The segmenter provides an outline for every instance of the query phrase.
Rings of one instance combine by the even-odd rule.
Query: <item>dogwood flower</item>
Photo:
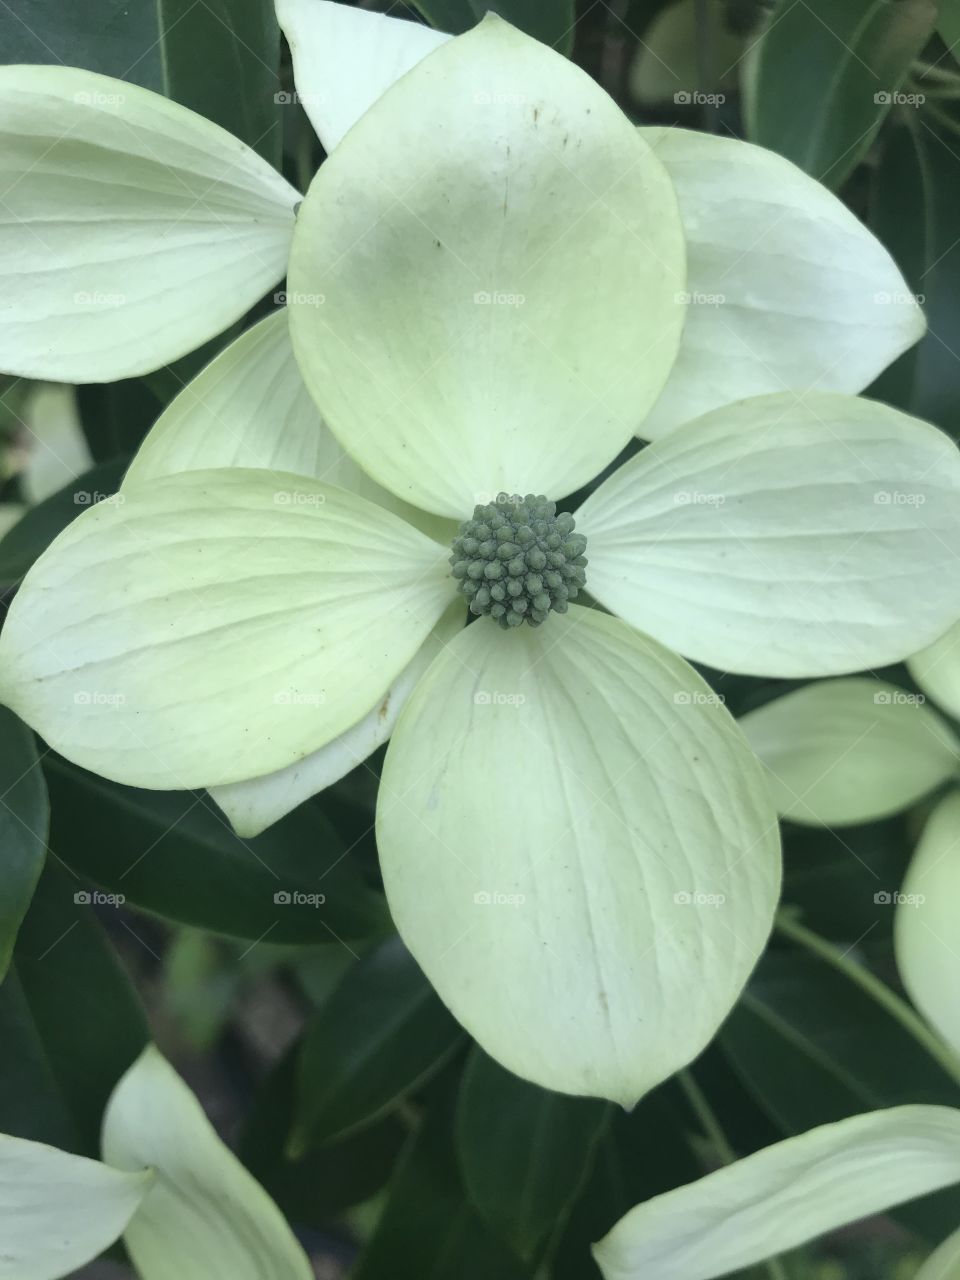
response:
[[[787,164],[743,144],[636,128],[578,68],[493,17],[454,41],[338,5],[285,2],[280,8],[301,86],[324,74],[333,109],[317,126],[329,152],[298,213],[288,277],[290,341],[283,314],[262,321],[201,374],[153,429],[116,500],[82,514],[36,563],[12,605],[0,643],[2,697],[62,754],[117,781],[155,788],[206,787],[251,830],[326,782],[379,740],[403,699],[384,766],[376,822],[386,891],[399,930],[445,1002],[488,1051],[516,1073],[558,1090],[611,1097],[628,1105],[699,1052],[732,1005],[768,936],[780,880],[777,825],[763,772],[719,698],[676,652],[729,670],[776,675],[837,674],[891,661],[930,643],[953,620],[960,568],[950,549],[960,523],[960,464],[954,444],[932,427],[853,395],[920,333],[923,320],[884,250],[834,199]],[[559,501],[605,472],[637,432],[654,442],[607,477],[573,513]],[[375,35],[352,60],[344,36],[371,23]],[[890,491],[917,493],[923,501],[883,502]],[[327,423],[319,429],[304,383]]]
[[[154,1047],[148,1046],[115,1086],[105,1110],[102,1134],[102,1162],[62,1151],[45,1144],[0,1134],[0,1236],[3,1240],[2,1274],[22,1280],[51,1280],[72,1275],[122,1236],[140,1280],[165,1280],[172,1275],[202,1276],[209,1280],[309,1280],[314,1270],[277,1206],[220,1139],[191,1091]]]

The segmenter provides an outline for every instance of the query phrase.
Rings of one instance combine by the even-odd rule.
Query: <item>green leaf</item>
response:
[[[5,1046],[0,1061],[0,1131],[61,1146],[81,1154],[98,1155],[101,1114],[113,1087],[147,1041],[147,1028],[138,999],[96,920],[92,904],[74,899],[84,891],[71,874],[51,860],[45,869],[19,935],[13,965],[0,991],[0,1042]]]
[[[527,34],[569,56],[573,46],[574,34],[574,0],[500,0],[496,7],[497,14]],[[490,6],[482,0],[413,0],[414,7],[436,28],[447,33],[457,35],[471,28],[483,18]]]
[[[392,937],[353,966],[307,1027],[299,1069],[297,1116],[290,1148],[294,1157],[315,1145],[326,1144],[343,1137],[382,1116],[448,1060],[463,1034],[399,939]]]
[[[937,27],[938,32],[944,41],[950,48],[955,58],[960,50],[956,49],[960,42],[960,0],[940,0]]]
[[[63,6],[47,0],[21,0],[17,7],[0,6],[0,46],[3,63],[66,64],[109,75],[162,93],[225,127],[278,167],[280,158],[279,33],[271,0],[165,0],[131,5],[128,0],[90,0],[81,6]]]
[[[442,1093],[434,1101],[392,1182],[384,1211],[352,1274],[352,1280],[488,1280],[524,1280],[533,1272],[514,1257],[486,1228],[468,1200],[461,1181],[451,1137],[453,1102]]]
[[[911,843],[907,816],[901,815],[883,821],[835,830],[806,827],[787,822],[783,826],[785,876],[782,901],[801,910],[804,921],[816,932],[849,945],[850,938],[870,935],[871,943],[892,936],[894,914],[888,901],[902,880]]]
[[[292,1221],[310,1226],[324,1226],[347,1209],[368,1200],[387,1183],[406,1136],[406,1129],[399,1119],[390,1115],[343,1140],[314,1148],[295,1162],[285,1154],[295,1109],[297,1068],[300,1046],[299,1041],[262,1085],[247,1116],[238,1151],[246,1166]]]
[[[46,762],[53,809],[51,849],[77,872],[112,893],[122,893],[131,904],[163,917],[235,937],[279,943],[312,943],[359,937],[389,927],[382,896],[368,888],[328,822],[314,807],[300,809],[254,840],[244,840],[234,835],[207,797],[197,793],[140,791],[111,783],[52,756]]]
[[[52,541],[72,520],[89,506],[113,495],[118,488],[129,459],[117,458],[99,464],[84,473],[42,502],[27,510],[23,516],[0,540],[0,581],[10,583],[20,579]]]
[[[2,878],[2,895],[0,899],[0,981],[9,965],[18,928],[28,907],[43,866],[49,825],[49,807],[47,793],[32,733],[7,708],[0,708],[0,874]]]
[[[279,30],[272,0],[156,0],[161,34],[161,92],[231,131],[279,169],[282,145],[281,113],[283,100],[279,94]]]
[[[700,1177],[705,1168],[696,1157],[690,1141],[692,1126],[689,1109],[675,1078],[654,1090],[630,1113],[616,1112],[610,1125],[600,1138],[589,1179],[579,1196],[552,1263],[552,1280],[584,1280],[584,1275],[593,1275],[590,1246],[608,1231],[613,1223],[635,1204]]]
[[[157,40],[157,7],[147,3],[131,5],[128,0],[89,0],[81,6],[65,6],[54,0],[22,0],[15,6],[0,5],[0,46],[3,63],[53,64],[66,63],[127,80],[148,88],[160,89],[161,53]]]
[[[873,229],[890,249],[913,292],[921,298],[930,329],[919,345],[900,358],[878,381],[873,389],[878,396],[943,427],[956,437],[960,435],[960,367],[953,353],[960,348],[960,243],[957,239],[956,217],[960,201],[960,135],[945,122],[931,115],[906,113],[895,118],[884,134],[883,145],[873,181],[870,220]]]
[[[720,1043],[744,1081],[785,1132],[793,1135],[824,1122],[842,1119],[867,1110],[907,1103],[960,1104],[960,1089],[910,1034],[871,998],[818,959],[799,953],[771,951],[764,957],[751,984],[721,1032]],[[960,1192],[953,1191],[898,1213],[903,1221],[935,1241],[960,1220]]]
[[[552,1232],[561,1228],[574,1197],[588,1175],[597,1141],[612,1113],[609,1104],[557,1094],[523,1081],[495,1063],[477,1046],[473,1050],[462,1080],[456,1115],[456,1138],[461,1170],[470,1199],[490,1227],[520,1258],[534,1260]]]
[[[744,85],[746,125],[750,140],[785,155],[832,189],[839,187],[867,152],[913,61],[933,31],[938,9],[934,0],[829,0],[781,0],[746,60]]]

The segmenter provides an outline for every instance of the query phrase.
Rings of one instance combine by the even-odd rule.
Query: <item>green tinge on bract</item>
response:
[[[960,718],[960,621],[927,648],[911,657],[907,664],[913,678],[926,694],[945,709],[953,718]]]
[[[895,918],[895,951],[900,976],[915,1005],[953,1049],[960,1055],[960,948],[957,941],[957,904],[960,899],[960,793],[953,792],[936,807],[926,824],[903,883]]]
[[[860,1115],[821,1127],[766,1148],[692,1183],[647,1201],[628,1212],[593,1250],[605,1280],[712,1280],[771,1257],[839,1227],[960,1180],[960,1111],[940,1106],[904,1106]]]
[[[813,683],[772,701],[744,716],[740,722],[748,741],[769,770],[774,800],[781,815],[800,823],[835,825],[873,821],[906,808],[949,778],[957,775],[960,764],[960,743],[946,722],[914,695],[887,683],[863,677]]]
[[[455,594],[443,548],[383,509],[346,492],[298,475],[239,469],[187,472],[137,485],[85,512],[62,533],[30,571],[13,603],[0,642],[3,699],[67,758],[114,780],[144,787],[176,789],[236,782],[284,768],[330,741],[364,716],[414,656]]]
[[[655,442],[609,477],[577,512],[577,528],[588,538],[588,590],[607,607],[687,657],[735,673],[791,677],[843,674],[896,662],[933,641],[955,619],[960,586],[960,453],[945,433],[889,407],[857,397],[810,392],[800,401],[791,393],[757,397],[712,412]]]
[[[925,332],[924,316],[888,251],[837,197],[786,159],[749,143],[681,129],[642,128],[640,132],[666,167],[677,191],[687,245],[689,306],[678,357],[663,392],[638,432],[651,440],[697,416],[743,398],[782,390],[859,392]]]
[[[164,97],[128,83],[68,66],[7,66],[0,69],[0,170],[6,210],[14,226],[0,248],[0,284],[4,298],[0,332],[3,370],[24,376],[72,382],[110,381],[150,371],[191,350],[237,319],[284,274],[298,193],[251,149],[211,122]]]
[[[210,794],[227,816],[236,833],[245,838],[254,837],[313,795],[333,784],[366,759],[391,736],[402,708],[430,663],[463,627],[466,616],[463,601],[454,600],[410,662],[395,679],[383,697],[355,724],[325,746],[287,768],[265,776],[211,789]]]
[[[144,1171],[122,1172],[85,1157],[70,1154],[42,1144],[0,1134],[0,1280],[53,1280],[73,1274],[111,1245],[121,1233],[151,1186],[152,1174]]]
[[[193,1094],[155,1048],[149,1046],[118,1084],[105,1111],[102,1139],[103,1155],[107,1163],[122,1170],[153,1169],[156,1178],[123,1238],[142,1280],[312,1280],[313,1268],[276,1205],[218,1137]]]
[[[378,802],[377,833],[387,898],[401,936],[446,1004],[489,1054],[520,1076],[557,1091],[610,1098],[628,1106],[700,1052],[734,1003],[768,936],[779,887],[779,832],[761,768],[717,696],[686,663],[607,614],[575,606],[536,629],[521,627],[507,636],[484,619],[462,631],[430,667],[400,717],[387,754]]]
[[[684,247],[676,199],[666,172],[613,101],[569,61],[490,15],[476,29],[443,45],[395,84],[355,125],[321,168],[298,214],[288,278],[293,344],[305,381],[342,444],[377,481],[414,505],[459,519],[500,490],[564,495],[594,476],[632,436],[663,386],[677,350],[683,317]]]
[[[393,83],[435,49],[451,38],[422,24],[375,13],[330,0],[276,0],[277,17],[290,47],[298,96],[327,153],[339,143],[346,132]]]

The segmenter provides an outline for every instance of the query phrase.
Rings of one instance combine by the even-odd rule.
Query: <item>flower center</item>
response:
[[[575,522],[572,513],[556,513],[556,504],[541,496],[500,493],[494,502],[477,505],[471,519],[462,522],[453,541],[450,559],[453,577],[460,581],[459,590],[468,598],[470,611],[476,615],[490,615],[504,628],[518,626],[525,621],[534,627],[540,625],[552,610],[562,613],[585,585],[586,537],[574,532]]]

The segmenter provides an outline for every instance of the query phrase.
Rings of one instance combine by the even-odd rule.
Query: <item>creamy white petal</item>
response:
[[[569,61],[490,14],[477,28],[443,45],[394,85],[354,126],[318,173],[298,214],[290,265],[288,299],[294,350],[310,390],[341,443],[376,480],[408,502],[462,520],[484,496],[503,490],[562,496],[591,478],[628,442],[659,393],[675,357],[685,308],[677,296],[685,281],[683,238],[676,198],[666,172],[610,97]]]
[[[108,1163],[125,1170],[153,1169],[156,1177],[143,1203],[123,1237],[141,1280],[313,1280],[313,1269],[278,1208],[218,1136],[192,1092],[153,1046],[147,1048],[119,1082],[108,1104],[103,1124],[103,1154]]]
[[[123,1231],[151,1184],[150,1172],[122,1172],[95,1161],[35,1142],[0,1134],[0,1280],[54,1280],[71,1275],[111,1245]]]
[[[461,601],[455,601],[447,610],[411,661],[370,711],[346,732],[294,765],[266,776],[211,789],[212,797],[225,813],[239,835],[249,838],[259,834],[311,796],[331,785],[361,763],[390,737],[400,713],[415,686],[432,661],[464,626],[466,609]]]
[[[925,317],[892,258],[877,238],[836,196],[785,158],[748,142],[675,128],[642,128],[641,132],[668,170],[677,191],[687,240],[689,308],[679,354],[664,391],[638,433],[649,440],[706,412],[743,398],[787,389],[859,392],[925,333]]]
[[[22,443],[26,451],[26,459],[20,474],[20,483],[24,498],[29,505],[41,502],[94,464],[84,435],[77,405],[75,388],[67,385],[42,383],[32,388],[25,401],[22,416],[28,435]]]
[[[229,467],[246,467],[301,474],[347,489],[398,514],[433,537],[446,542],[452,535],[449,523],[414,508],[374,482],[345,451],[323,421],[301,377],[290,343],[287,308],[283,308],[257,323],[230,344],[179,392],[148,433],[125,476],[124,486],[183,471]]]
[[[23,376],[67,382],[111,381],[153,370],[193,349],[240,317],[285,271],[298,193],[251,149],[213,123],[162,96],[126,82],[64,66],[7,66],[0,68],[0,290],[0,367]]]
[[[453,1013],[490,1054],[514,1073],[550,1089],[614,1099],[628,1106],[699,1053],[729,1011],[766,941],[779,888],[779,846],[776,820],[761,769],[723,705],[688,664],[601,611],[574,606],[535,629],[525,626],[506,632],[484,618],[462,631],[428,670],[402,713],[387,753],[378,802],[378,845],[390,908],[404,941]]]
[[[276,0],[277,16],[291,49],[297,95],[328,154],[338,144],[346,132],[393,83],[450,37],[427,26],[327,0]]]
[[[690,658],[730,671],[785,677],[842,674],[899,661],[932,641],[955,619],[960,586],[960,453],[945,433],[895,410],[862,398],[811,391],[800,402],[792,393],[758,397],[718,410],[658,440],[608,478],[579,510],[576,527],[588,537],[588,589],[608,608]]]
[[[960,940],[957,928],[957,905],[960,900],[960,793],[951,792],[930,815],[904,879],[895,917],[895,950],[900,975],[911,999],[945,1040],[960,1054]]]
[[[347,492],[298,475],[238,469],[186,472],[137,485],[81,514],[56,540],[29,572],[10,610],[0,641],[0,678],[4,700],[66,757],[109,778],[139,786],[174,789],[231,783],[286,767],[354,725],[409,663],[455,594],[445,550],[390,513]]]
[[[960,1111],[940,1106],[904,1106],[861,1115],[820,1127],[763,1149],[697,1181],[635,1206],[593,1250],[605,1280],[711,1280],[775,1255],[839,1227],[960,1180]]]
[[[927,648],[911,657],[907,664],[913,678],[924,692],[955,718],[960,718],[960,621]]]
[[[888,683],[865,678],[852,678],[812,683],[776,699],[742,717],[740,725],[754,750],[769,770],[773,797],[780,813],[796,822],[831,825],[875,821],[909,806],[960,771],[960,743],[947,723],[918,697]]]

